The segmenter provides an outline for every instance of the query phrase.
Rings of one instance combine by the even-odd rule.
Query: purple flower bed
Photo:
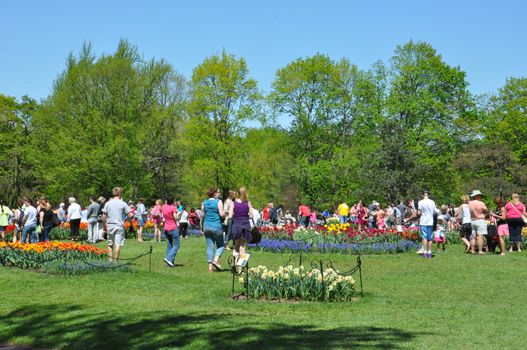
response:
[[[285,252],[322,252],[348,254],[374,254],[397,253],[402,253],[410,251],[414,251],[420,247],[418,243],[407,240],[401,240],[397,242],[363,243],[320,243],[315,245],[300,241],[263,239],[259,244],[250,244],[249,247],[256,249],[260,248],[261,250],[280,253]]]

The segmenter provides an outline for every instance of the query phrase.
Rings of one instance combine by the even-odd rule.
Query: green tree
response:
[[[244,185],[248,189],[250,196],[250,200],[255,207],[259,208],[271,201],[277,206],[282,204],[289,208],[297,206],[296,187],[290,173],[290,166],[293,162],[288,147],[288,135],[286,131],[275,128],[268,127],[264,128],[253,128],[248,130],[242,142],[244,169],[238,181],[237,186]]]
[[[174,75],[171,67],[163,61],[144,62],[136,47],[122,40],[113,55],[103,55],[98,59],[92,54],[91,45],[85,45],[77,59],[70,54],[66,69],[54,83],[52,92],[34,118],[35,134],[33,140],[35,166],[43,182],[42,191],[55,200],[70,194],[83,198],[92,194],[109,194],[113,187],[119,185],[125,188],[127,197],[152,196],[156,187],[154,183],[156,173],[151,171],[156,148],[150,134],[160,122],[172,113],[172,102],[164,92]]]
[[[382,66],[370,72],[363,72],[346,60],[335,62],[325,55],[318,54],[304,59],[298,59],[277,71],[270,96],[271,105],[276,113],[292,116],[293,120],[289,135],[289,148],[294,160],[292,166],[293,172],[301,197],[312,204],[321,207],[332,207],[344,198],[348,197],[357,189],[359,164],[364,153],[370,147],[369,138],[382,116],[383,95]]]
[[[19,104],[15,98],[10,97],[0,94],[0,186],[1,190],[0,195],[9,205],[15,205],[16,200],[20,198],[22,194],[33,195],[34,179],[31,166],[28,157],[30,151],[29,144],[33,130],[32,117],[38,107],[37,101],[27,96],[22,96],[22,100]]]
[[[464,72],[458,67],[452,67],[445,63],[440,55],[427,43],[411,41],[405,45],[397,47],[395,54],[391,61],[389,94],[387,108],[387,112],[390,117],[402,125],[406,132],[407,137],[404,143],[417,155],[419,163],[424,166],[425,172],[421,174],[421,184],[430,188],[437,197],[446,197],[451,190],[451,181],[455,176],[451,164],[464,140],[474,139],[476,135],[471,135],[468,127],[478,115],[475,103],[469,91]]]
[[[189,120],[185,127],[184,145],[186,149],[186,162],[185,173],[183,177],[189,198],[194,201],[203,197],[204,190],[212,185],[217,185],[224,194],[229,190],[240,184],[239,179],[244,170],[242,138],[246,130],[246,121],[257,120],[265,117],[261,102],[261,95],[257,87],[257,82],[249,76],[249,71],[245,60],[228,54],[224,51],[221,55],[213,55],[207,58],[198,66],[194,69],[190,83]]]
[[[485,124],[484,134],[490,142],[497,142],[503,144],[512,151],[516,160],[524,164],[527,163],[527,124],[527,78],[512,78],[507,80],[506,84],[499,90],[497,95],[491,97],[488,107],[488,118]]]
[[[425,187],[421,178],[421,174],[425,172],[425,166],[419,162],[415,153],[407,146],[407,131],[400,123],[394,120],[386,120],[379,128],[378,132],[379,140],[379,147],[374,150],[362,164],[362,169],[361,176],[366,184],[361,190],[362,197],[368,201],[372,199],[395,203],[402,199],[413,197]]]
[[[490,198],[502,193],[509,195],[514,192],[523,193],[527,188],[527,165],[523,165],[517,162],[515,155],[506,145],[499,143],[493,143],[486,140],[481,141],[467,145],[460,151],[454,165],[463,180],[460,188],[464,193],[468,193],[474,189],[479,189]]]

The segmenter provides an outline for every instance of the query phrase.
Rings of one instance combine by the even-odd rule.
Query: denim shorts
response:
[[[428,226],[422,225],[421,224],[420,229],[421,236],[423,240],[432,241],[433,237],[433,226]]]
[[[145,225],[145,220],[144,222],[143,218],[139,218],[137,219],[138,227],[144,227]]]

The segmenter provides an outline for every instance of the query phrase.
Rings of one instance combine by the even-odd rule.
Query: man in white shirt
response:
[[[421,250],[423,258],[432,258],[433,229],[434,219],[434,214],[436,210],[436,206],[434,201],[429,198],[429,193],[426,189],[423,193],[423,199],[418,202],[418,207],[416,212],[407,220],[409,221],[415,217],[419,217],[419,221],[420,231],[422,239],[422,246]]]

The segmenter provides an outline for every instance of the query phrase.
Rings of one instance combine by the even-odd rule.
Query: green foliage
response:
[[[163,61],[153,61],[144,63],[136,48],[125,41],[121,41],[113,55],[104,55],[97,59],[91,52],[91,45],[85,45],[78,58],[70,55],[66,69],[56,81],[52,93],[34,118],[33,159],[39,178],[45,182],[41,190],[55,201],[70,193],[83,198],[95,194],[108,195],[113,187],[119,185],[125,188],[127,195],[150,197],[156,192],[165,193],[168,180],[164,177],[173,155],[170,144],[165,144],[167,137],[159,134],[173,132],[180,108],[178,98],[179,90],[174,91],[171,84],[178,79],[170,66]],[[153,186],[157,177],[162,179],[158,186]],[[163,161],[152,165],[160,157]],[[161,126],[163,132],[155,132]]]
[[[510,78],[497,94],[488,98],[469,93],[465,72],[459,67],[448,65],[429,43],[412,41],[397,47],[389,63],[378,62],[363,71],[347,59],[334,60],[322,54],[297,59],[278,69],[269,95],[264,99],[244,59],[224,52],[208,57],[195,68],[189,82],[164,60],[145,60],[136,47],[122,39],[114,53],[95,57],[89,44],[84,45],[78,56],[69,55],[65,69],[53,84],[51,96],[39,103],[26,96],[19,101],[0,94],[0,198],[12,205],[23,195],[47,195],[54,204],[70,195],[77,196],[82,204],[89,195],[108,195],[114,186],[124,187],[127,199],[145,197],[151,204],[154,199],[175,196],[193,206],[200,203],[208,186],[217,185],[223,193],[241,186],[247,187],[254,205],[259,208],[270,201],[294,210],[300,201],[318,209],[331,209],[343,200],[368,202],[374,199],[384,202],[416,197],[425,188],[429,189],[437,203],[457,202],[460,194],[476,188],[490,194],[527,190],[526,166],[527,162],[527,78]],[[291,127],[286,130],[270,123],[283,115],[292,117]],[[252,127],[258,121],[262,127]]]
[[[468,193],[475,188],[479,189],[490,198],[500,194],[500,189],[503,194],[522,193],[527,189],[527,166],[515,161],[513,152],[505,144],[481,141],[465,146],[459,153],[457,158],[453,163],[457,172],[465,179],[460,188],[463,193]]]
[[[36,101],[24,95],[20,103],[14,98],[0,94],[0,198],[4,200],[7,205],[14,206],[16,202],[20,197],[23,192],[29,194],[33,193],[34,180],[32,170],[32,165],[28,159],[30,152],[29,143],[33,132],[32,117],[38,107]]]
[[[382,66],[377,66],[375,71],[363,72],[346,60],[336,62],[321,54],[303,59],[298,59],[277,71],[269,101],[276,112],[293,116],[292,126],[289,133],[290,151],[295,161],[292,166],[294,176],[303,201],[322,207],[331,207],[344,197],[348,197],[357,186],[357,165],[361,160],[362,151],[355,148],[356,142],[368,144],[370,136],[381,116],[383,87]]]
[[[416,187],[426,187],[439,198],[448,197],[452,181],[451,164],[463,140],[474,138],[465,127],[474,116],[475,110],[475,103],[468,90],[464,72],[460,68],[448,66],[429,44],[411,42],[398,47],[391,61],[390,85],[387,108],[390,117],[401,125],[406,135],[403,142],[405,147],[402,151],[413,151],[420,166],[420,179],[411,175],[413,180],[417,180]],[[408,193],[415,196],[416,192]]]
[[[251,120],[256,120],[263,117],[260,104],[261,96],[257,88],[257,82],[249,76],[249,71],[245,60],[228,54],[224,51],[221,55],[214,55],[205,59],[202,63],[194,69],[190,85],[189,120],[185,127],[184,143],[187,153],[187,163],[183,177],[187,192],[191,200],[196,201],[202,198],[207,188],[213,185],[217,185],[224,194],[230,189],[243,185],[239,179],[242,175],[245,167],[244,160],[245,151],[242,145],[243,136],[246,129],[244,123]]]
[[[486,137],[492,142],[498,142],[502,144],[513,152],[514,158],[524,164],[527,164],[527,145],[525,141],[527,138],[527,78],[512,78],[507,80],[505,86],[501,88],[496,96],[491,97],[488,108],[488,118],[484,132]]]
[[[249,296],[255,298],[264,298],[268,300],[279,299],[295,299],[313,301],[351,301],[353,297],[357,297],[358,293],[355,289],[355,280],[350,276],[341,276],[338,271],[331,269],[322,270],[318,269],[304,270],[303,266],[296,268],[291,265],[286,266],[280,266],[276,272],[268,269],[264,266],[249,269],[248,280],[241,276],[240,283],[248,285]]]

